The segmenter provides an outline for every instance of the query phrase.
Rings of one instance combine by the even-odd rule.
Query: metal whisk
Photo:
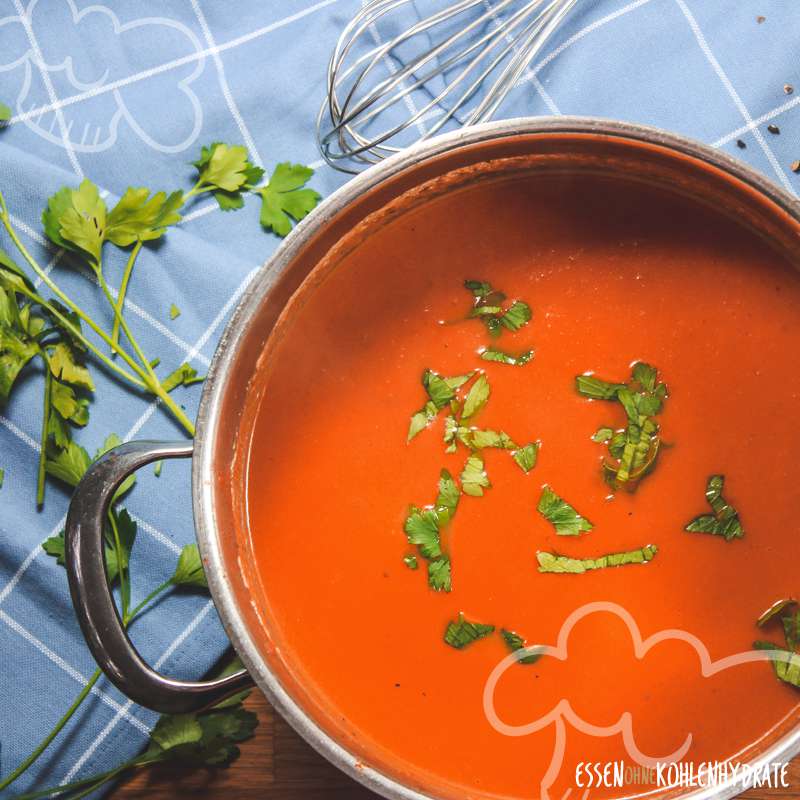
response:
[[[363,7],[344,30],[337,43],[328,68],[327,97],[317,118],[317,136],[321,154],[333,167],[353,174],[410,144],[458,126],[475,124],[492,118],[535,57],[577,0],[470,0],[458,0],[441,7],[441,0],[427,0],[435,8],[427,17],[418,12],[423,0],[365,0]]]

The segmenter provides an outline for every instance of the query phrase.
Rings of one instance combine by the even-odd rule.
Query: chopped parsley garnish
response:
[[[793,599],[787,598],[775,602],[772,606],[762,613],[756,622],[757,627],[763,627],[772,619],[788,608],[796,606],[797,602]]]
[[[440,476],[435,507],[421,509],[415,506],[410,507],[404,525],[404,530],[409,543],[417,546],[419,555],[428,562],[428,580],[430,587],[437,591],[451,591],[451,577],[449,557],[442,551],[441,532],[455,514],[460,496],[459,489],[448,470],[442,468]],[[417,557],[407,555],[403,561],[410,569],[417,569]]]
[[[723,475],[711,475],[708,480],[705,494],[707,502],[711,506],[713,513],[697,516],[690,523],[686,525],[685,530],[691,532],[701,532],[724,537],[726,541],[744,537],[744,533],[737,510],[727,502],[722,495],[725,479]]]
[[[502,305],[506,299],[506,295],[494,289],[487,281],[467,280],[464,284],[465,288],[472,293],[474,300],[473,307],[469,314],[469,318],[476,318],[481,320],[492,337],[498,337],[504,328],[513,332],[518,330],[529,322],[532,317],[530,307],[522,301],[516,300],[505,310]]]
[[[578,536],[593,529],[593,524],[577,512],[574,508],[555,493],[546,484],[542,489],[542,493],[536,510],[555,526],[556,534],[566,536]]]
[[[458,620],[449,622],[444,634],[444,639],[445,643],[456,649],[462,649],[476,641],[489,635],[494,632],[496,626],[482,624],[469,621],[465,618],[463,613],[459,613]]]
[[[581,375],[576,377],[576,389],[582,396],[595,400],[616,401],[620,403],[627,417],[627,426],[623,429],[616,431],[609,427],[600,428],[591,438],[597,442],[607,444],[611,460],[603,461],[603,473],[606,480],[613,488],[624,488],[632,492],[655,465],[660,446],[660,426],[655,418],[662,410],[667,394],[666,384],[657,381],[657,369],[643,362],[633,364],[631,380],[627,384],[610,382],[598,378],[593,375]]]
[[[538,572],[545,573],[579,574],[589,571],[632,564],[642,564],[651,561],[659,551],[656,545],[648,545],[640,549],[606,555],[594,559],[588,558],[578,559],[547,552],[537,552],[537,558],[539,565]]]
[[[428,583],[431,589],[438,591],[451,592],[451,567],[449,558],[446,556],[431,561],[428,565]]]
[[[169,313],[170,319],[174,321],[176,319],[181,315],[181,311],[176,304],[172,303],[170,307]]]
[[[490,488],[491,484],[485,470],[483,457],[477,453],[472,453],[467,459],[463,470],[460,477],[463,493],[473,496],[483,496],[485,488]]]
[[[462,422],[466,422],[470,420],[480,412],[486,405],[489,399],[491,392],[491,387],[485,375],[481,374],[470,388],[464,401],[460,416]]]
[[[511,652],[516,652],[526,648],[525,639],[515,632],[505,629],[501,629],[500,633],[503,640],[506,645]],[[528,655],[518,657],[518,663],[525,664],[535,664],[541,657],[541,653],[532,653]]]
[[[416,556],[412,554],[404,556],[403,562],[409,569],[414,570],[418,570],[418,561]]]
[[[452,377],[444,377],[427,368],[422,375],[422,384],[429,399],[421,409],[412,415],[407,436],[407,441],[411,441],[414,437],[432,423],[440,411],[456,400],[456,391],[473,377],[473,373]]]
[[[800,654],[796,653],[800,639],[800,613],[797,609],[797,602],[788,598],[778,601],[760,616],[756,623],[758,627],[763,627],[779,617],[783,630],[785,646],[780,646],[768,641],[761,640],[754,642],[753,647],[757,650],[771,651],[770,658],[776,676],[782,681],[796,688],[800,688]]]
[[[539,442],[533,442],[525,445],[515,450],[512,454],[514,460],[526,474],[535,467],[538,458]]]
[[[480,358],[486,361],[495,362],[512,366],[523,366],[532,360],[534,354],[533,350],[524,351],[518,355],[513,355],[495,348],[490,347],[485,349],[480,352]]]

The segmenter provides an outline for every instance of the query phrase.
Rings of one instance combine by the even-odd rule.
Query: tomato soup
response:
[[[468,185],[398,212],[353,245],[322,277],[302,287],[270,341],[263,400],[253,430],[248,476],[249,523],[269,621],[286,663],[364,743],[385,755],[384,769],[444,795],[532,798],[582,787],[577,766],[584,762],[650,765],[668,756],[693,764],[738,757],[795,714],[798,696],[766,660],[752,660],[754,639],[784,644],[780,620],[757,629],[756,620],[773,602],[796,593],[799,428],[793,422],[800,395],[800,275],[757,235],[721,213],[670,191],[616,178],[578,174],[519,177]],[[409,442],[409,419],[430,400],[420,377],[429,369],[442,376],[484,376],[492,394],[465,427],[504,432],[519,446],[535,442],[539,457],[527,473],[506,448],[479,450],[489,482],[480,497],[461,492],[456,512],[440,533],[451,569],[449,592],[429,587],[428,561],[403,532],[410,506],[432,506],[443,468],[459,487],[470,448],[460,441],[447,453],[444,406]],[[658,459],[632,492],[608,485],[601,468],[610,451],[599,429],[624,430],[627,415],[621,402],[588,399],[576,390],[576,376],[591,373],[610,382],[629,383],[635,362],[651,364],[667,391],[658,419]],[[505,294],[498,320],[517,299],[530,306],[531,321],[492,337],[464,280],[484,281]],[[705,489],[713,475],[724,475],[723,501],[737,513],[743,537],[684,530],[694,518],[713,513]],[[655,546],[644,562],[564,574],[540,572],[539,553],[582,559],[640,551]],[[578,535],[562,535],[538,508],[545,485],[592,525]],[[494,717],[486,712],[487,682],[511,650],[500,629],[515,633],[527,644],[554,647],[533,663],[511,663],[489,691]],[[445,631],[462,620],[495,628],[458,648],[445,640]],[[595,789],[596,796],[622,796],[657,790],[652,780],[631,773],[626,786]],[[480,358],[486,347],[533,357],[521,367]],[[461,411],[469,384],[456,391]]]

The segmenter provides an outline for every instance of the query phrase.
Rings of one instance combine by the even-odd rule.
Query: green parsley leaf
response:
[[[4,483],[4,479],[5,473],[4,469],[0,468],[0,489],[2,489]]]
[[[72,388],[53,379],[51,385],[51,393],[50,398],[52,406],[64,420],[68,420],[79,426],[85,426],[89,419],[88,402],[87,398],[78,398]]]
[[[578,559],[547,552],[537,552],[537,558],[539,565],[538,572],[543,573],[570,574],[580,574],[588,571],[634,564],[644,564],[652,560],[659,550],[656,545],[648,545],[640,549],[620,553],[616,553],[602,556],[596,559]]]
[[[290,218],[299,221],[314,209],[321,199],[320,193],[308,188],[302,188],[310,179],[314,173],[313,169],[302,165],[284,162],[277,165],[266,186],[256,191],[262,196],[261,223],[266,229],[270,229],[278,235],[283,237],[289,233],[292,226]]]
[[[473,294],[474,303],[468,317],[480,319],[486,327],[492,337],[500,336],[503,327],[511,331],[516,331],[530,321],[532,314],[529,306],[524,302],[517,300],[505,311],[501,304],[506,300],[506,295],[494,289],[487,281],[468,280],[464,282],[465,288]],[[499,360],[490,357],[485,360]]]
[[[798,603],[794,599],[786,598],[777,601],[760,615],[755,624],[759,627],[764,627],[767,623],[786,609],[795,607]]]
[[[422,556],[427,559],[436,559],[442,555],[440,540],[439,523],[438,515],[431,509],[419,509],[413,506],[410,509],[404,524],[404,530],[410,544],[417,545]]]
[[[438,486],[438,494],[435,506],[439,525],[444,524],[454,516],[460,499],[460,491],[448,469],[442,469]]]
[[[797,612],[783,616],[782,619],[786,644],[789,650],[795,651],[800,643],[800,612]]]
[[[449,557],[443,556],[432,561],[428,565],[428,581],[430,588],[437,592],[442,591],[447,592],[451,592],[451,566]]]
[[[156,744],[161,751],[166,751],[182,745],[198,742],[202,738],[203,730],[197,719],[196,714],[179,714],[181,715],[161,716],[150,734],[152,742]]]
[[[614,432],[611,428],[605,427],[600,427],[597,431],[591,438],[592,441],[598,443],[607,443],[611,441],[614,436]]]
[[[174,303],[170,305],[169,315],[171,320],[177,319],[181,314],[180,310]]]
[[[163,467],[163,460],[160,460],[155,463],[154,468],[154,476],[158,479],[161,475]]]
[[[512,366],[523,366],[532,360],[535,351],[531,350],[523,352],[518,355],[513,355],[492,347],[484,349],[480,353],[480,358],[487,361],[500,363]]]
[[[611,400],[616,398],[619,390],[625,388],[625,384],[613,383],[602,380],[590,374],[576,376],[576,390],[583,396],[593,399]]]
[[[525,302],[519,301],[515,301],[511,306],[500,318],[500,323],[506,328],[511,331],[517,331],[531,320],[532,314],[530,307]]]
[[[0,122],[8,122],[11,118],[13,114],[11,108],[5,104],[0,102]]]
[[[537,509],[547,520],[554,525],[557,535],[578,536],[593,529],[593,524],[583,517],[569,504],[552,491],[549,486],[544,485]]]
[[[416,556],[412,554],[404,556],[403,560],[404,564],[411,570],[418,570],[418,561]]]
[[[137,533],[137,525],[130,516],[126,509],[111,509],[110,513],[116,525],[120,543],[120,558],[118,559],[112,530],[106,529],[105,536],[105,553],[106,569],[109,583],[113,583],[121,571],[128,571],[130,555]]]
[[[46,473],[74,487],[77,485],[89,467],[91,460],[86,450],[75,442],[71,441],[63,448],[49,448],[45,463]]]
[[[480,412],[484,408],[488,401],[491,393],[491,387],[485,375],[482,373],[470,388],[465,399],[461,417],[462,423],[470,420]]]
[[[499,431],[461,428],[460,438],[468,446],[474,449],[496,448],[510,450],[515,449],[517,446],[509,436],[504,431]]]
[[[500,632],[502,638],[508,648],[512,652],[516,652],[526,647],[525,640],[517,633],[503,628]],[[523,664],[535,664],[541,657],[541,653],[533,653],[529,655],[518,657],[518,663]]]
[[[104,201],[100,198],[97,186],[85,178],[77,189],[67,189],[67,193],[58,205],[61,212],[57,220],[44,225],[47,233],[48,228],[57,226],[58,239],[54,244],[87,254],[95,267],[100,263],[102,246],[106,224],[107,209]],[[52,207],[48,206],[47,214]]]
[[[241,190],[252,188],[263,178],[264,170],[250,163],[248,150],[242,146],[234,146],[219,142],[214,142],[209,147],[203,146],[201,150],[201,158],[193,163],[199,173],[198,184],[203,187],[213,187],[224,193],[220,205],[223,210],[229,210],[230,206],[225,203],[239,203]],[[217,191],[214,196],[220,201]]]
[[[460,477],[463,493],[473,496],[483,496],[483,488],[490,488],[491,484],[485,471],[483,457],[476,453],[472,453],[467,459]]]
[[[76,352],[67,343],[62,341],[56,344],[54,348],[48,353],[48,361],[50,369],[54,377],[62,382],[88,390],[93,392],[95,387],[89,371],[78,359]]]
[[[494,632],[495,628],[493,625],[489,625],[472,622],[466,619],[463,613],[459,613],[458,619],[454,621],[450,621],[447,626],[444,635],[444,642],[455,649],[462,649],[476,641],[489,635]]]
[[[654,467],[660,449],[660,431],[655,415],[661,412],[667,395],[667,385],[657,382],[657,369],[643,362],[633,364],[631,381],[627,384],[607,382],[592,375],[576,376],[576,390],[585,397],[597,400],[615,400],[620,403],[627,417],[627,426],[623,431],[615,433],[611,427],[602,427],[591,437],[594,441],[607,444],[611,456],[619,463],[603,462],[603,474],[608,484],[614,489],[621,488],[634,491],[640,482]]]
[[[199,376],[196,369],[186,363],[182,364],[162,381],[162,386],[168,393],[180,386],[187,387],[205,380],[205,376]]]
[[[437,416],[438,410],[433,402],[429,401],[423,408],[413,414],[411,418],[407,438],[409,443],[413,438],[430,425]]]
[[[756,641],[753,645],[754,649],[759,650],[770,651],[770,660],[772,663],[775,674],[780,680],[796,688],[800,688],[800,655],[788,650],[779,647],[770,642],[760,641]]]
[[[515,450],[511,455],[514,460],[526,474],[534,468],[538,459],[539,443],[529,443]]]
[[[423,386],[431,401],[438,411],[450,403],[456,396],[455,391],[457,387],[452,385],[448,380],[428,368],[423,374],[422,379]]]
[[[706,498],[714,514],[701,515],[696,517],[685,526],[685,530],[691,532],[702,532],[723,537],[727,541],[743,537],[744,533],[737,510],[727,502],[722,495],[725,479],[723,475],[711,475],[707,481]]]
[[[105,239],[120,247],[127,247],[138,241],[144,242],[158,239],[165,233],[167,227],[178,224],[182,219],[178,211],[183,206],[184,198],[182,191],[177,191],[168,195],[163,191],[151,194],[149,189],[142,187],[129,187],[114,208],[109,212],[104,235]]]
[[[178,586],[192,586],[204,588],[208,588],[208,584],[197,545],[193,543],[185,546],[182,550],[174,573],[170,580],[173,585]]]

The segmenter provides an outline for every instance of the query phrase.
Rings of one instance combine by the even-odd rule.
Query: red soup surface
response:
[[[262,404],[254,428],[249,470],[249,521],[271,625],[286,661],[368,745],[391,755],[388,771],[413,772],[420,785],[466,796],[538,797],[587,784],[575,770],[581,762],[621,761],[631,767],[676,753],[692,764],[737,757],[794,713],[798,697],[766,661],[748,661],[756,638],[784,642],[779,618],[759,631],[754,622],[775,600],[796,594],[799,427],[793,423],[800,396],[800,275],[760,238],[720,213],[663,190],[610,178],[538,176],[467,186],[406,210],[359,243],[318,283],[299,296],[273,336]],[[488,403],[468,424],[505,433],[518,444],[541,442],[537,465],[527,473],[502,449],[482,449],[490,485],[481,497],[462,494],[454,517],[440,534],[451,561],[451,592],[429,589],[426,560],[403,533],[409,505],[433,505],[442,467],[457,480],[471,451],[462,443],[446,454],[443,434],[448,408],[409,442],[409,418],[429,400],[420,378],[427,368],[447,377],[481,370],[492,387]],[[627,382],[637,360],[655,366],[669,393],[658,416],[662,444],[655,467],[634,492],[610,489],[601,471],[608,446],[591,438],[600,427],[625,428],[622,403],[587,399],[576,392],[575,377],[589,371],[612,382]],[[533,309],[530,323],[492,339],[481,320],[466,318],[474,304],[464,280],[482,280]],[[659,549],[652,561],[570,575],[540,573],[536,553],[555,552],[582,560],[652,545]],[[725,474],[724,498],[739,514],[744,537],[731,539],[683,529],[697,515],[712,513],[704,495],[708,478]],[[509,650],[499,629],[514,631],[530,645],[566,644],[560,658],[548,653],[532,664],[512,663],[496,683],[494,725],[484,706],[485,686]],[[581,536],[562,536],[536,508],[546,484],[594,525]],[[445,629],[462,612],[468,621],[496,626],[496,631],[458,650],[444,642]],[[478,356],[489,345],[517,355],[532,348],[536,354],[524,367],[488,362]],[[620,796],[655,790],[656,784],[634,780],[632,785],[596,789],[596,796]],[[740,653],[746,662],[716,670],[714,662]],[[635,642],[668,630],[644,652]],[[538,731],[509,730],[540,720]],[[561,629],[576,611],[568,637]],[[403,562],[415,553],[417,570]]]

